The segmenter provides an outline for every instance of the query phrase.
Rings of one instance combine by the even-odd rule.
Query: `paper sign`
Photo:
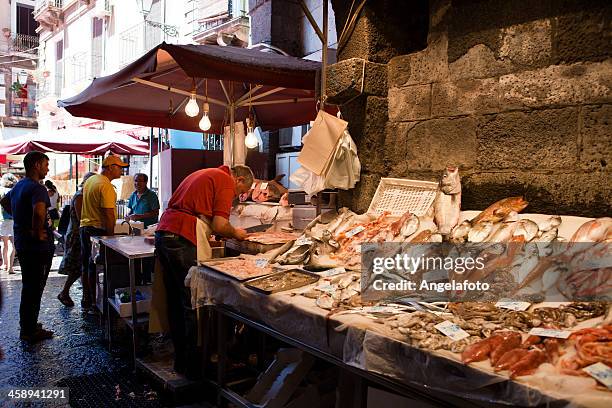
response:
[[[397,307],[389,306],[370,306],[368,307],[364,307],[363,306],[362,311],[368,313],[377,313],[394,314],[398,313],[398,309]]]
[[[260,186],[260,190],[263,190],[267,188],[268,184],[268,182],[262,182]]]
[[[532,328],[528,334],[533,335],[544,337],[551,337],[563,339],[567,339],[571,335],[570,331],[542,328]]]
[[[268,262],[268,260],[267,259],[259,258],[255,260],[255,266],[258,268],[264,268],[267,266]]]
[[[587,367],[583,368],[583,371],[588,372],[587,373],[610,389],[612,389],[612,369],[602,362],[598,362]]]
[[[496,307],[501,308],[517,311],[524,311],[528,309],[531,305],[532,304],[528,302],[514,301],[498,301],[495,305]]]
[[[470,336],[467,332],[462,329],[457,325],[449,321],[446,320],[434,326],[438,330],[454,341],[457,341],[466,338]]]
[[[345,273],[346,273],[346,271],[344,267],[338,267],[336,268],[330,269],[325,271],[319,272],[317,274],[322,277],[330,277]]]
[[[346,237],[349,238],[365,230],[365,227],[360,225],[354,228],[345,234]]]

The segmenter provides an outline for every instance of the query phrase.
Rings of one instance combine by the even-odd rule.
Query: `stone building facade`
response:
[[[500,198],[523,194],[531,204],[525,211],[588,216],[612,215],[612,4],[606,1],[567,1],[439,0],[407,2],[384,0],[379,2],[367,2],[347,40],[338,45],[338,63],[332,66],[327,90],[330,102],[341,104],[344,117],[350,121],[350,130],[357,143],[363,167],[362,180],[355,191],[342,195],[342,201],[359,211],[366,211],[381,176],[436,180],[446,165],[460,165],[463,185],[463,209],[482,209]],[[342,29],[350,2],[333,1],[338,33]]]

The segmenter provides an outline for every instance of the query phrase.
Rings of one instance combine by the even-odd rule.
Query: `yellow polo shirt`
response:
[[[103,228],[102,221],[102,208],[111,208],[115,210],[115,219],[116,217],[116,205],[117,195],[114,187],[106,176],[101,174],[96,174],[87,180],[83,188],[83,201],[82,205],[80,227],[91,226],[99,228]]]

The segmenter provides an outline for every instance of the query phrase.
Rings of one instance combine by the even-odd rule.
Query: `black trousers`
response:
[[[199,361],[197,347],[197,323],[196,314],[191,305],[191,297],[190,288],[185,286],[184,281],[190,267],[194,266],[196,261],[196,247],[189,240],[177,235],[160,231],[155,234],[155,244],[156,252],[164,272],[164,285],[166,289],[168,317],[172,339],[175,351],[175,370],[179,372],[183,371],[189,374],[197,374]]]
[[[27,250],[17,251],[17,256],[20,264],[22,275],[22,289],[20,305],[20,325],[22,334],[30,335],[36,331],[39,314],[42,295],[44,290],[49,273],[54,252],[54,248],[47,250]]]
[[[105,230],[99,228],[93,227],[80,227],[79,231],[81,243],[81,248],[82,272],[87,275],[95,277],[96,275],[96,268],[94,262],[90,259],[92,250],[91,239],[92,236],[101,236],[105,235]]]

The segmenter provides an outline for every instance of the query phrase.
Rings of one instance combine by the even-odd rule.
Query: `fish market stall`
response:
[[[383,179],[367,214],[356,214],[344,208],[333,214],[323,214],[312,222],[297,239],[266,253],[203,264],[189,271],[193,307],[213,306],[218,312],[261,330],[359,375],[409,395],[416,393],[449,405],[452,398],[461,398],[461,404],[486,405],[536,406],[542,404],[590,406],[609,406],[612,402],[609,379],[612,363],[612,315],[610,301],[612,264],[608,245],[612,234],[612,218],[593,219],[537,214],[518,214],[529,205],[522,197],[509,197],[480,212],[460,211],[460,185],[457,168],[448,168],[439,183],[432,183]],[[424,259],[444,250],[451,261],[450,251],[481,256],[482,267],[468,271],[455,267],[448,271],[415,269],[412,278],[450,286],[448,299],[437,300],[435,290],[401,290],[402,296],[392,296],[394,289],[372,292],[378,277],[367,262],[372,246],[390,259],[401,253]],[[389,269],[387,285],[410,278],[393,268]],[[476,295],[467,287],[478,281],[492,288]],[[413,252],[424,245],[427,252]]]
[[[552,364],[547,364],[535,375],[510,380],[507,374],[495,372],[488,361],[464,365],[458,352],[442,348],[432,349],[402,333],[398,322],[408,327],[412,326],[414,335],[436,336],[421,329],[418,324],[444,320],[429,312],[415,311],[407,307],[387,306],[358,307],[333,314],[328,310],[319,306],[319,300],[310,298],[307,293],[318,287],[326,291],[333,281],[321,279],[321,283],[294,290],[267,295],[211,268],[202,265],[199,269],[197,300],[202,304],[214,303],[219,310],[261,329],[261,325],[294,341],[296,345],[305,345],[304,350],[313,349],[339,365],[357,368],[366,373],[380,375],[409,389],[431,390],[443,401],[453,395],[475,403],[496,403],[504,405],[536,406],[548,402],[563,400],[594,406],[605,406],[610,403],[612,396],[609,391],[598,388],[594,379],[580,376],[571,376],[558,374]],[[602,311],[595,309],[590,311],[596,318],[585,321],[589,325],[601,323],[603,316]],[[338,280],[357,281],[348,273],[337,277]],[[458,319],[455,313],[446,315]]]

